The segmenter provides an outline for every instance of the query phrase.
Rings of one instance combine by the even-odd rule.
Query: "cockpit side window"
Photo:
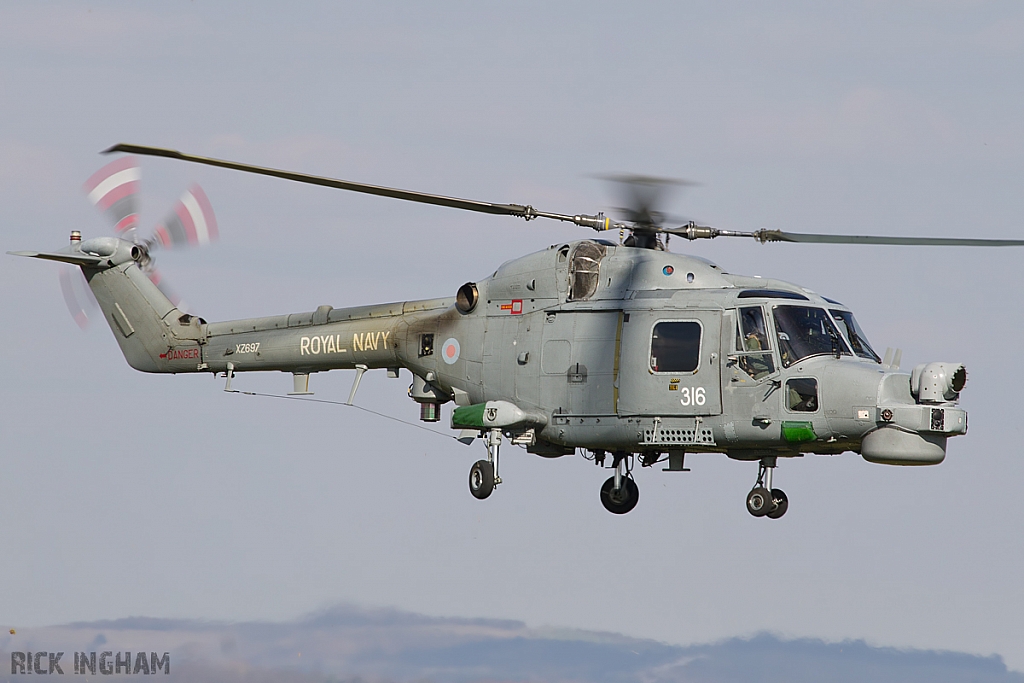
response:
[[[854,352],[860,357],[872,360],[876,362],[881,362],[880,357],[872,349],[863,331],[850,311],[833,309],[829,310]]]
[[[769,349],[768,337],[763,310],[760,306],[739,308],[740,331],[742,336],[742,345],[737,349],[743,351],[760,351]]]
[[[657,323],[653,328],[650,361],[650,367],[653,372],[692,373],[698,369],[700,356],[701,334],[701,324],[695,321],[666,321]]]
[[[737,362],[740,368],[755,380],[759,380],[775,372],[774,360],[770,350],[769,338],[763,309],[759,306],[741,307],[738,311],[737,337],[735,343],[737,354]]]
[[[851,355],[827,310],[814,307],[780,305],[772,307],[782,363],[785,368],[809,356],[832,354],[839,355]]]

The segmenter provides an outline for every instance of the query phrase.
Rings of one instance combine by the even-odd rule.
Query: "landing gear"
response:
[[[624,453],[613,453],[615,474],[603,484],[600,495],[602,503],[607,510],[615,514],[626,514],[636,506],[639,496],[638,488],[629,471],[628,462],[629,455]]]
[[[776,506],[775,510],[766,514],[767,517],[773,519],[778,519],[784,515],[788,508],[788,499],[785,493],[780,489],[772,489],[771,492]]]
[[[615,476],[606,480],[601,489],[601,502],[608,511],[617,514],[626,514],[637,505],[639,493],[638,488],[632,478],[624,478],[616,491],[615,486]]]
[[[757,486],[750,491],[747,497],[746,504],[749,513],[756,517],[766,516],[775,507],[771,492],[767,489],[761,486]]]
[[[788,496],[780,489],[772,488],[772,475],[777,463],[775,456],[761,459],[758,478],[754,488],[747,494],[746,505],[749,513],[756,517],[767,517],[773,519],[781,518],[788,509]]]
[[[469,478],[469,487],[473,496],[481,500],[490,496],[496,485],[500,484],[501,480],[498,474],[498,456],[502,435],[500,429],[491,429],[484,438],[487,449],[487,460],[477,461],[471,468]]]
[[[480,460],[475,463],[470,470],[469,481],[469,485],[472,495],[478,499],[485,499],[492,493],[495,483],[495,479],[493,465],[489,462],[485,460]]]

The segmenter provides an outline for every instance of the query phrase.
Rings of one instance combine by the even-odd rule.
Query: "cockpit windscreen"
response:
[[[843,333],[853,350],[858,356],[878,362],[881,361],[880,357],[874,352],[867,339],[863,331],[850,311],[846,311],[833,309],[830,312],[837,322],[840,329]]]
[[[773,308],[773,312],[782,362],[785,368],[809,356],[829,354],[838,355],[850,353],[842,339],[829,313],[823,309],[813,307],[780,305]]]

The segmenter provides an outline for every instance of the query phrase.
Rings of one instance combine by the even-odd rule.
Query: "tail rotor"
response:
[[[218,239],[219,233],[215,214],[207,196],[199,185],[194,184],[184,192],[169,214],[153,231],[149,237],[142,238],[139,233],[138,195],[140,186],[141,173],[137,158],[129,155],[115,160],[94,173],[83,186],[89,200],[110,222],[117,237],[133,242],[141,249],[143,256],[137,263],[146,275],[176,307],[184,311],[185,305],[168,285],[157,268],[152,252],[159,249],[176,249],[191,246],[204,246]],[[70,313],[80,327],[86,330],[91,315],[97,307],[94,297],[79,269],[65,266],[60,273],[61,289]]]

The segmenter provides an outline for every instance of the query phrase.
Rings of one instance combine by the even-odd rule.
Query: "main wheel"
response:
[[[491,494],[494,488],[494,474],[493,465],[489,462],[485,460],[480,460],[475,463],[470,470],[469,481],[469,487],[472,495],[478,499],[485,499]]]
[[[746,505],[749,513],[756,517],[762,517],[777,509],[771,492],[764,487],[758,486],[751,490],[748,495],[746,501]]]
[[[638,487],[631,477],[621,477],[621,485],[618,491],[614,491],[615,476],[608,479],[602,486],[600,495],[602,503],[607,510],[615,514],[625,514],[632,510],[637,504],[639,495]]]
[[[775,510],[766,514],[766,516],[772,519],[777,519],[782,517],[786,512],[788,508],[788,499],[784,491],[780,489],[772,489],[771,493],[776,506]]]

